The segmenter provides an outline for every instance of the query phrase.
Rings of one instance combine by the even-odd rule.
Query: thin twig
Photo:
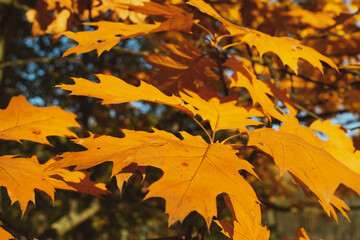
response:
[[[22,229],[17,226],[12,222],[8,219],[0,212],[0,220],[3,224],[4,227],[7,228],[14,230],[14,231],[23,236],[28,240],[31,240],[35,238],[28,232]]]
[[[209,34],[212,38],[213,39],[215,39],[214,34],[209,30],[200,24],[196,22],[194,22],[195,25],[202,29]],[[213,42],[213,41],[209,39],[206,37],[205,37],[209,42]]]
[[[303,107],[297,103],[295,103],[295,107],[303,111],[304,111],[309,115],[315,118],[316,119],[322,120],[322,118],[313,112]]]

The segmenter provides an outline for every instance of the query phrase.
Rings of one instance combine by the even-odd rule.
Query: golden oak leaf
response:
[[[280,127],[280,131],[294,134],[300,137],[308,143],[321,149],[329,154],[338,161],[354,172],[360,175],[360,151],[355,151],[352,140],[345,135],[345,131],[341,129],[341,125],[332,125],[330,120],[323,121],[317,120],[309,126],[311,127],[301,126],[295,118],[291,123],[286,123]],[[338,221],[336,213],[333,206],[337,208],[342,214],[345,217],[350,221],[345,211],[344,210],[348,211],[349,207],[340,199],[334,196],[331,200],[331,205],[319,201],[329,216],[333,215],[336,221]],[[315,130],[327,135],[328,139],[327,141],[321,140],[314,131]]]
[[[246,126],[251,125],[259,125],[264,123],[262,123],[248,118],[255,117],[262,117],[263,115],[261,112],[253,108],[249,110],[243,107],[236,106],[236,101],[230,101],[221,103],[219,98],[211,98],[208,102],[195,93],[190,91],[185,91],[187,94],[180,92],[181,99],[194,107],[196,112],[195,113],[201,116],[205,120],[209,120],[212,130],[215,132],[222,129],[238,129],[241,131],[247,131]]]
[[[94,31],[84,31],[75,33],[69,31],[64,33],[64,35],[78,42],[77,46],[67,50],[63,55],[64,57],[73,53],[80,54],[91,51],[96,49],[99,56],[106,50],[108,51],[123,39],[136,37],[158,32],[167,31],[182,31],[189,32],[193,23],[193,15],[179,8],[173,6],[168,9],[179,9],[176,11],[167,11],[168,14],[161,15],[168,19],[161,23],[157,22],[153,24],[128,24],[117,22],[111,22],[103,21],[95,23],[85,23],[86,25],[99,27]],[[144,9],[151,5],[154,9],[164,9],[163,5],[152,3],[144,3],[145,6],[131,6],[137,8]],[[155,15],[156,15],[163,11],[156,12],[155,10]]]
[[[223,65],[230,67],[235,71],[231,78],[231,83],[230,87],[242,87],[246,88],[249,92],[251,96],[254,106],[256,103],[260,104],[264,112],[267,116],[271,116],[283,122],[289,121],[291,119],[295,116],[297,112],[292,103],[285,93],[280,91],[272,84],[270,89],[265,83],[257,79],[255,75],[248,69],[234,58],[230,58]],[[275,105],[273,101],[268,96],[274,96],[274,94],[277,99],[282,100],[284,104],[290,111],[290,116],[285,113],[282,109]]]
[[[191,0],[186,3],[197,8],[201,11],[213,17],[222,23],[227,30],[231,35],[238,36],[241,42],[230,44],[232,45],[242,43],[246,43],[251,47],[255,47],[261,56],[268,52],[272,52],[276,54],[284,64],[289,66],[297,75],[298,69],[298,61],[300,58],[307,61],[323,73],[321,61],[326,63],[333,68],[337,69],[336,64],[331,59],[326,57],[310,47],[303,45],[300,41],[287,37],[273,37],[267,34],[258,31],[233,24],[222,17],[208,4],[201,0]]]
[[[260,221],[261,223],[261,214],[259,214],[257,208],[253,208],[255,211],[252,212],[252,217],[248,219],[248,216],[238,214],[238,216],[235,215],[235,212],[244,212],[239,209],[246,208],[250,206],[244,206],[241,202],[241,196],[231,196],[225,195],[224,198],[226,204],[230,210],[233,220],[232,222],[222,219],[218,221],[222,228],[222,232],[227,236],[235,240],[239,239],[258,240],[268,240],[270,236],[270,232],[266,226],[261,226]],[[251,222],[251,224],[248,223]]]
[[[53,34],[55,38],[59,38],[64,31],[72,29],[74,25],[78,25],[80,21],[85,21],[91,18],[101,18],[104,13],[111,14],[124,20],[128,18],[133,22],[138,23],[143,23],[146,16],[140,13],[132,12],[126,9],[121,9],[117,7],[117,0],[103,0],[99,1],[85,0],[38,0],[35,8],[26,12],[26,16],[28,21],[33,24],[32,27],[32,35],[37,36],[45,34]],[[149,0],[122,0],[122,2],[132,3],[136,5]]]
[[[177,45],[168,43],[158,47],[160,50],[168,52],[168,56],[153,53],[144,58],[147,62],[158,69],[158,71],[153,71],[150,78],[150,82],[167,94],[172,94],[180,91],[186,89],[194,91],[198,91],[198,89],[204,85],[211,85],[208,83],[214,83],[218,81],[219,77],[212,69],[217,66],[216,62],[201,53],[201,51],[186,42],[181,42]]]
[[[84,169],[108,161],[113,161],[112,175],[120,174],[122,170],[130,164],[135,163],[141,166],[152,166],[162,169],[164,173],[160,180],[151,185],[146,198],[155,197],[163,197],[166,201],[166,211],[169,215],[169,225],[178,220],[183,220],[191,211],[196,211],[204,217],[208,227],[213,217],[217,215],[216,196],[224,192],[232,196],[241,196],[240,201],[243,206],[240,211],[235,213],[237,218],[253,218],[255,214],[260,214],[256,196],[250,185],[237,172],[242,169],[254,174],[251,164],[238,158],[235,151],[229,146],[218,143],[208,144],[199,136],[193,136],[185,132],[181,132],[182,140],[167,132],[154,129],[154,133],[128,130],[123,130],[125,137],[121,138],[102,136],[95,138],[93,134],[89,138],[74,140],[88,149],[82,152],[64,153],[61,160],[57,162],[52,166],[61,167],[76,165],[76,169]],[[256,225],[247,228],[252,229],[260,226],[260,222],[254,223],[248,221],[246,225]]]
[[[273,157],[275,164],[279,167],[281,174],[287,171],[302,182],[306,186],[318,197],[322,205],[328,206],[332,201],[335,191],[341,183],[360,194],[360,187],[358,183],[360,176],[354,172],[337,160],[326,151],[305,141],[304,139],[296,135],[280,131],[276,131],[272,129],[265,128],[249,132],[249,140],[248,144],[256,147]]]
[[[102,99],[102,104],[116,104],[141,100],[164,104],[174,107],[185,112],[191,116],[194,116],[194,109],[190,106],[185,104],[181,98],[174,96],[167,96],[155,87],[147,83],[142,81],[139,87],[134,86],[127,83],[121,79],[108,75],[99,74],[95,75],[100,79],[100,83],[95,83],[82,78],[73,78],[75,85],[57,85],[57,87],[61,87],[62,89],[72,91],[71,95],[91,96]]]
[[[8,232],[0,226],[0,240],[6,240],[15,239],[15,237],[14,237]]]
[[[73,53],[80,54],[91,51],[96,49],[99,56],[105,51],[108,51],[112,48],[121,40],[126,38],[135,37],[148,34],[154,30],[160,27],[161,23],[149,24],[142,24],[130,25],[123,23],[102,21],[95,23],[85,23],[85,25],[95,26],[99,28],[94,31],[84,31],[75,33],[68,31],[64,33],[64,35],[78,42],[78,46],[68,49],[63,55],[63,57],[67,56]],[[123,37],[118,37],[119,34]]]
[[[280,131],[289,133],[294,134],[302,138],[307,142],[312,145],[316,146],[322,149],[327,152],[340,162],[356,173],[360,174],[360,159],[358,154],[356,154],[352,139],[346,136],[344,130],[342,130],[340,125],[332,125],[330,120],[323,121],[317,120],[312,123],[309,127],[301,126],[296,119],[291,123],[286,123],[280,127]],[[323,133],[327,135],[328,139],[327,141],[321,140],[313,130]]]
[[[4,186],[6,188],[12,203],[18,201],[23,214],[24,214],[29,201],[35,202],[35,189],[42,191],[54,199],[55,188],[77,191],[91,194],[95,196],[100,196],[100,194],[107,194],[108,192],[102,183],[97,184],[91,181],[89,177],[89,173],[81,172],[71,172],[65,169],[54,168],[48,169],[49,165],[54,163],[54,161],[49,161],[45,164],[39,164],[36,157],[28,158],[18,158],[14,156],[6,155],[4,156],[0,156],[0,186]]]
[[[338,219],[336,211],[334,208],[334,207],[339,210],[344,217],[350,222],[350,220],[346,212],[344,211],[349,211],[350,209],[344,201],[339,198],[335,196],[332,197],[330,204],[327,205],[327,204],[320,201],[319,202],[328,215],[329,216],[331,216],[332,215],[338,224]]]
[[[46,144],[50,144],[46,138],[48,136],[69,136],[76,137],[76,135],[67,128],[72,127],[80,127],[80,125],[75,121],[76,115],[72,113],[64,111],[57,106],[47,107],[36,107],[28,103],[24,96],[18,96],[12,98],[8,106],[5,110],[0,110],[0,139],[19,141],[22,140],[27,140]]]

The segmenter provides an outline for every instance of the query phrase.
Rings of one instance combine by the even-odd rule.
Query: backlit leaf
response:
[[[243,220],[249,230],[260,228],[260,222],[244,221],[248,218],[252,218],[260,213],[257,197],[251,187],[237,172],[242,169],[254,174],[251,164],[237,157],[234,150],[230,147],[219,143],[211,144],[206,143],[200,136],[193,136],[185,132],[181,132],[182,140],[167,132],[154,129],[154,133],[127,130],[123,130],[125,138],[116,138],[108,136],[102,136],[95,138],[91,137],[74,141],[88,149],[87,151],[70,153],[64,153],[61,160],[54,164],[55,167],[62,167],[76,165],[76,169],[85,169],[107,161],[113,162],[112,175],[122,174],[120,172],[131,163],[135,163],[141,166],[153,166],[161,169],[164,173],[160,180],[151,185],[146,198],[155,197],[163,197],[166,201],[166,211],[169,215],[169,221],[170,225],[178,220],[182,221],[190,212],[195,211],[202,215],[209,226],[213,217],[217,215],[216,202],[216,196],[224,192],[232,196],[241,196],[240,200],[242,207],[235,213],[236,217]]]
[[[8,106],[5,110],[0,110],[0,139],[18,141],[23,140],[27,140],[45,144],[50,144],[46,138],[48,136],[67,136],[76,137],[76,135],[67,128],[72,127],[80,127],[80,125],[75,121],[76,115],[72,113],[64,111],[57,106],[47,107],[36,107],[28,103],[24,96],[18,96],[12,98]]]
[[[315,50],[302,44],[300,41],[286,37],[273,37],[267,34],[258,31],[233,24],[222,17],[208,4],[201,0],[191,0],[186,3],[198,8],[201,11],[213,17],[222,23],[231,35],[237,36],[241,42],[238,43],[247,43],[251,47],[255,47],[261,56],[268,52],[273,52],[280,58],[284,65],[288,65],[296,74],[298,71],[298,61],[300,58],[307,61],[323,73],[321,61],[326,63],[333,68],[337,69],[337,67],[332,60],[319,53]]]
[[[275,164],[279,167],[281,174],[287,171],[289,172],[307,186],[318,198],[323,205],[328,206],[331,202],[335,192],[339,185],[343,184],[360,194],[360,187],[358,183],[360,176],[344,165],[323,149],[309,143],[305,140],[297,135],[266,128],[254,130],[249,132],[249,140],[248,145],[254,146],[273,157]]]
[[[19,201],[23,215],[29,202],[30,201],[35,203],[35,189],[43,192],[48,195],[54,200],[55,188],[84,192],[97,196],[108,193],[104,184],[96,184],[89,179],[89,173],[81,172],[71,172],[65,169],[60,168],[50,169],[47,167],[55,161],[50,161],[45,164],[39,164],[36,157],[28,158],[18,158],[14,156],[6,155],[4,156],[0,156],[0,185],[6,188],[12,203]]]

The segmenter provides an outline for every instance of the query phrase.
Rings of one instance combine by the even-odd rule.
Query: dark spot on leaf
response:
[[[33,130],[32,133],[38,135],[42,134],[41,133],[41,130]]]
[[[188,163],[183,162],[182,165],[182,166],[187,167],[189,166]]]

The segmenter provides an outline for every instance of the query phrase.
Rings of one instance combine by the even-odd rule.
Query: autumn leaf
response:
[[[261,220],[261,214],[258,212],[253,212],[253,218],[247,218],[247,216],[236,217],[235,211],[241,213],[241,208],[246,208],[249,206],[244,206],[241,201],[241,197],[232,195],[233,196],[225,195],[224,200],[232,216],[232,221],[227,221],[229,220],[222,219],[215,221],[221,225],[222,229],[222,233],[231,238],[232,239],[246,239],[253,240],[251,239],[262,240],[268,240],[270,237],[270,232],[266,226],[262,226],[258,224]],[[252,225],[247,224],[248,221],[252,222]]]
[[[356,173],[360,174],[360,156],[355,149],[352,139],[346,136],[344,131],[340,125],[332,125],[330,120],[323,121],[317,120],[312,123],[309,127],[302,126],[296,120],[291,124],[286,123],[282,126],[280,128],[281,131],[289,133],[294,134],[302,138],[307,142],[322,149],[332,155],[336,159],[343,164]],[[328,139],[327,141],[321,140],[314,131],[317,131],[326,135]]]
[[[5,230],[0,226],[0,239],[2,240],[6,240],[15,239],[10,233]]]
[[[9,155],[0,156],[0,185],[6,188],[12,203],[18,201],[23,215],[29,202],[30,201],[35,203],[35,189],[45,193],[50,196],[53,201],[54,199],[55,188],[83,192],[98,196],[109,193],[106,189],[104,184],[96,184],[89,179],[89,173],[79,172],[72,172],[61,168],[51,169],[47,167],[55,161],[50,161],[45,164],[39,164],[36,157],[26,158],[20,158]]]
[[[279,168],[282,175],[286,170],[302,182],[306,186],[318,197],[322,205],[328,206],[332,201],[335,191],[341,183],[360,194],[360,188],[358,183],[360,176],[341,163],[326,151],[305,141],[305,140],[297,135],[271,129],[264,128],[255,130],[249,132],[249,146],[254,146],[273,157],[275,163]]]
[[[272,52],[276,54],[284,64],[289,66],[297,75],[298,71],[298,61],[300,58],[307,61],[322,72],[322,62],[326,63],[333,68],[337,69],[336,64],[331,59],[326,57],[310,47],[303,45],[300,41],[287,37],[273,37],[267,34],[258,31],[233,24],[222,17],[208,4],[201,0],[191,0],[186,3],[197,8],[201,11],[211,16],[221,22],[231,35],[237,36],[240,40],[238,43],[233,43],[227,47],[242,43],[246,43],[251,47],[255,47],[261,56],[268,52]]]
[[[24,96],[18,96],[12,98],[8,106],[5,110],[0,110],[0,139],[18,141],[23,140],[27,140],[51,145],[46,138],[48,136],[65,136],[76,137],[76,135],[67,128],[72,127],[80,127],[80,125],[75,121],[76,115],[72,113],[64,111],[57,106],[47,107],[35,107],[27,102]]]
[[[296,116],[297,112],[293,105],[292,101],[287,97],[285,93],[280,91],[274,86],[269,87],[263,82],[256,78],[256,76],[247,68],[233,57],[227,60],[223,65],[231,68],[235,71],[231,78],[231,82],[230,87],[242,87],[246,88],[249,92],[253,102],[253,105],[260,104],[265,114],[269,117],[273,117],[283,122],[289,121]],[[290,115],[287,115],[282,109],[275,105],[273,101],[268,96],[277,97],[278,100],[282,100],[284,104],[290,111]]]
[[[191,116],[198,114],[202,116],[204,120],[209,120],[213,130],[216,131],[222,129],[231,129],[235,128],[245,130],[245,125],[258,125],[262,123],[247,118],[258,117],[263,116],[258,110],[254,109],[248,110],[244,108],[235,106],[236,101],[229,101],[221,104],[218,98],[212,98],[208,101],[204,100],[195,93],[188,91],[186,93],[180,93],[180,97],[174,96],[167,96],[161,92],[155,87],[142,81],[139,87],[131,85],[118,78],[111,76],[98,74],[97,76],[100,80],[100,83],[96,83],[80,78],[73,78],[76,85],[57,85],[63,89],[72,91],[71,95],[75,95],[90,96],[103,99],[103,104],[113,104],[143,100],[153,102],[169,105],[187,113]]]
[[[38,36],[46,34],[53,34],[55,38],[59,38],[65,31],[74,29],[72,27],[79,25],[80,21],[84,21],[93,18],[99,18],[103,14],[112,12],[114,16],[119,17],[124,20],[128,18],[135,23],[143,23],[146,16],[140,13],[133,12],[126,9],[120,8],[118,6],[117,1],[109,0],[103,0],[100,2],[88,0],[39,0],[36,4],[35,8],[31,9],[26,12],[26,17],[29,22],[32,23],[32,36]],[[150,0],[122,0],[121,2],[131,3],[136,5]]]
[[[243,107],[236,106],[236,101],[229,101],[221,103],[219,98],[211,98],[208,102],[195,93],[190,91],[184,91],[187,93],[180,92],[181,99],[189,104],[194,107],[196,114],[200,115],[203,119],[209,121],[212,129],[215,132],[222,129],[238,129],[241,131],[247,131],[246,126],[253,125],[259,125],[263,123],[250,119],[252,117],[261,117],[264,115],[262,113],[254,108],[248,110]]]
[[[185,104],[181,98],[174,96],[167,96],[155,87],[145,82],[141,81],[140,86],[138,87],[131,85],[121,79],[108,75],[99,74],[95,75],[100,79],[100,83],[95,83],[82,78],[73,78],[75,85],[67,85],[63,84],[55,86],[67,90],[72,91],[71,95],[91,96],[102,99],[102,104],[117,104],[121,103],[138,101],[142,100],[147,101],[164,104],[175,107],[191,116],[194,116],[195,109],[190,106]]]
[[[216,62],[207,56],[203,55],[199,50],[186,42],[181,42],[177,45],[168,43],[157,48],[162,51],[166,51],[169,55],[164,55],[153,53],[151,53],[144,58],[149,64],[158,69],[149,73],[151,83],[162,91],[167,94],[173,94],[185,89],[195,91],[197,91],[208,83],[213,83],[218,82],[219,77],[212,69],[217,66]]]
[[[87,138],[74,141],[88,149],[82,152],[64,153],[61,160],[53,164],[54,167],[63,167],[76,165],[76,169],[85,169],[109,161],[113,162],[112,176],[116,175],[131,163],[135,163],[140,166],[153,166],[161,169],[164,173],[160,180],[151,185],[145,198],[156,197],[163,197],[166,201],[166,211],[169,215],[169,226],[178,220],[182,221],[190,212],[196,211],[204,217],[209,227],[213,217],[217,215],[216,196],[224,192],[230,195],[241,196],[240,201],[243,206],[240,212],[236,214],[237,218],[247,219],[255,214],[259,209],[257,197],[251,187],[237,172],[242,169],[254,174],[251,164],[238,158],[235,151],[229,146],[218,143],[208,144],[199,136],[193,136],[185,132],[181,132],[183,141],[169,133],[155,129],[153,133],[128,130],[123,130],[125,138],[116,138],[108,136],[102,136],[95,138],[94,135]],[[260,227],[260,222],[254,223],[248,222],[246,227],[250,229]]]
[[[91,51],[96,49],[99,56],[105,51],[109,51],[113,47],[120,41],[124,39],[136,37],[158,32],[167,31],[182,31],[189,32],[193,23],[193,15],[179,8],[172,6],[170,9],[165,7],[166,14],[162,14],[163,17],[168,18],[163,22],[156,22],[153,24],[129,24],[118,22],[101,21],[96,23],[85,23],[85,25],[94,26],[98,28],[94,31],[84,31],[75,33],[70,31],[64,33],[64,35],[78,42],[77,46],[67,50],[63,55],[63,57],[67,56],[73,53],[80,54]],[[132,6],[132,8],[136,7],[136,9],[145,9],[151,6],[148,10],[150,10],[156,15],[164,12],[164,6],[151,2],[145,3],[144,6]]]

